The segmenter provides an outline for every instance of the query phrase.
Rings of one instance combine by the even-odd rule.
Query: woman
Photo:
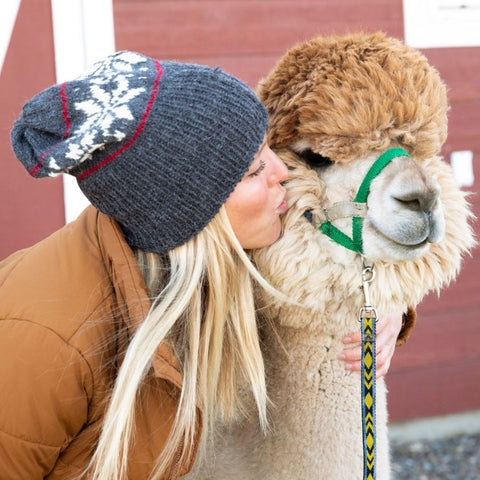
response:
[[[196,456],[199,434],[208,435],[215,419],[231,420],[243,412],[239,389],[249,389],[256,400],[260,425],[267,426],[265,378],[255,316],[252,281],[278,295],[261,277],[243,250],[271,245],[281,235],[281,215],[286,209],[285,182],[288,169],[266,144],[267,113],[248,86],[218,69],[156,60],[131,52],[119,52],[98,63],[91,72],[73,81],[44,90],[26,104],[12,131],[12,144],[18,158],[33,177],[73,174],[92,205],[77,219],[37,245],[8,257],[0,266],[0,389],[2,396],[0,415],[0,479],[49,479],[90,478],[98,480],[176,478],[188,472]],[[379,371],[388,367],[402,319],[394,314],[378,333]],[[350,369],[358,369],[359,347],[343,352]]]

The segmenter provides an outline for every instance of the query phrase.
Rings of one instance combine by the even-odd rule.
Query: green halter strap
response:
[[[325,235],[329,236],[332,240],[350,250],[363,254],[363,243],[362,239],[363,217],[353,215],[352,220],[352,238],[341,231],[331,223],[328,219],[321,224],[319,228]],[[379,156],[367,173],[360,186],[353,203],[366,204],[370,189],[371,183],[379,174],[394,158],[402,156],[410,156],[403,148],[391,148]]]

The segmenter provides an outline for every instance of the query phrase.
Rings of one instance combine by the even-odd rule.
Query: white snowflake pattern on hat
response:
[[[87,99],[73,103],[76,111],[85,113],[85,120],[73,130],[70,137],[65,143],[67,150],[63,153],[65,159],[73,160],[70,169],[91,158],[94,151],[108,144],[122,141],[126,135],[125,130],[133,130],[140,119],[134,117],[131,108],[131,101],[146,91],[145,87],[131,88],[131,79],[134,75],[136,80],[143,78],[139,73],[143,70],[148,71],[147,66],[143,69],[138,67],[138,63],[147,63],[147,58],[132,52],[120,52],[96,64],[91,71],[79,78],[87,81],[87,85],[81,87],[88,89]],[[50,161],[55,162],[54,158],[50,157]]]

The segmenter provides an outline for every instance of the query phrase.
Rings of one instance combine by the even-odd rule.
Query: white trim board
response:
[[[58,83],[75,78],[83,73],[96,61],[110,54],[115,51],[113,9],[112,0],[51,0],[55,53],[56,78]],[[74,178],[68,175],[64,175],[64,193],[65,215],[67,223],[75,219],[82,210],[87,206],[89,202],[80,190]]]
[[[0,3],[0,73],[1,73],[10,42],[21,1],[22,0],[2,0]]]
[[[480,433],[480,410],[449,415],[438,417],[429,417],[408,421],[389,424],[389,437],[392,442],[399,444],[416,441],[429,440],[435,440],[463,434],[475,434]]]
[[[409,45],[416,48],[438,48],[459,47],[480,46],[480,0],[403,0],[405,42]]]

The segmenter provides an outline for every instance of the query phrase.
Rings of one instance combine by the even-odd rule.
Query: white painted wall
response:
[[[55,51],[56,78],[58,83],[75,78],[85,72],[93,63],[115,51],[113,11],[112,0],[51,0]],[[83,209],[88,205],[88,201],[79,188],[74,177],[64,174],[64,196],[66,223],[74,220]]]

